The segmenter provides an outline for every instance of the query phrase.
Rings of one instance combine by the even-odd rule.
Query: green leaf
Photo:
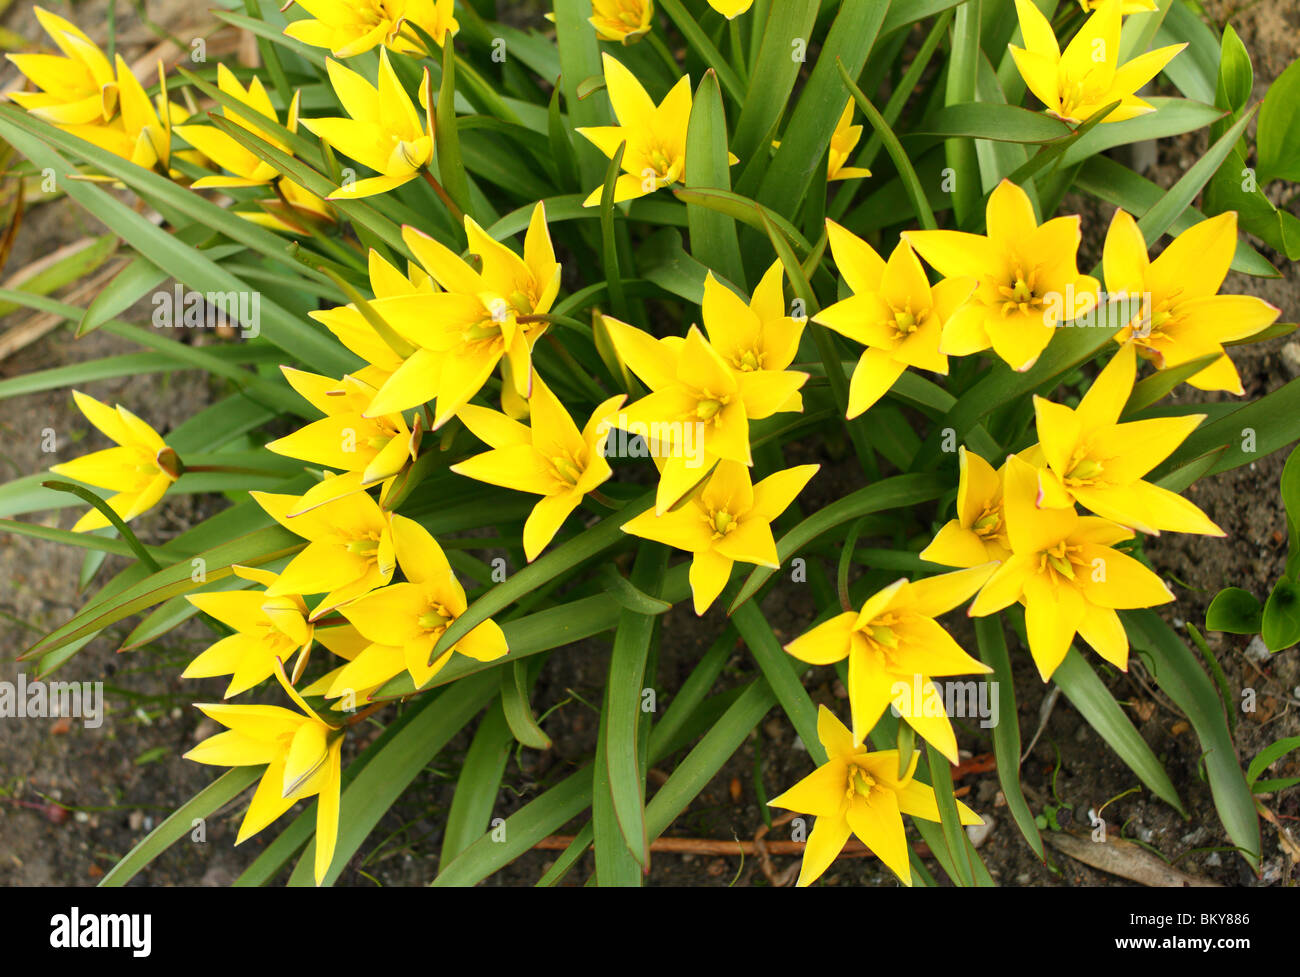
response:
[[[1226,448],[1202,477],[1248,464],[1291,444],[1295,439],[1294,427],[1285,420],[1300,415],[1300,380],[1294,380],[1255,401],[1232,410],[1208,423],[1204,423],[1191,434],[1166,462],[1159,466],[1148,480],[1158,481],[1182,466],[1190,464],[1216,448]]]
[[[216,546],[200,554],[206,569],[206,581],[201,583],[192,579],[192,565],[187,562],[174,565],[152,574],[115,596],[107,607],[90,604],[62,626],[54,630],[21,656],[26,658],[56,650],[79,638],[96,634],[112,623],[176,596],[197,591],[211,581],[220,580],[232,573],[231,567],[236,564],[257,566],[300,549],[303,544],[302,539],[278,526],[269,526]]]
[[[75,495],[91,505],[104,516],[123,538],[136,557],[152,570],[156,572],[160,569],[159,565],[113,508],[101,497],[84,486],[61,480],[51,479],[42,482],[43,487]]]
[[[464,760],[445,824],[440,864],[450,861],[488,830],[505,768],[514,739],[503,714],[501,703],[489,707],[479,724]]]
[[[1222,353],[1211,353],[1179,365],[1160,370],[1135,383],[1123,411],[1125,417],[1134,414],[1155,403],[1171,392],[1178,386],[1218,360]]]
[[[229,803],[259,778],[265,770],[265,766],[248,766],[229,769],[165,819],[117,863],[99,882],[99,887],[120,887],[126,884],[172,845],[192,831],[194,819],[205,819]]]
[[[946,80],[945,104],[956,110],[959,117],[981,112],[983,103],[977,100],[977,82],[980,64],[980,0],[970,0],[957,8],[952,28],[952,40]],[[958,137],[945,139],[944,148],[947,165],[953,172],[962,176],[954,182],[952,199],[953,211],[958,227],[969,228],[984,210],[980,207],[981,183],[972,177],[981,172],[976,144],[971,138]]]
[[[838,63],[841,77],[874,130],[881,139],[886,150],[895,166],[912,202],[916,217],[924,229],[934,229],[938,226],[928,200],[909,158],[889,125],[866,96],[853,81],[842,63]]]
[[[774,226],[805,254],[812,252],[813,246],[794,225],[781,215],[759,203],[741,195],[720,189],[674,189],[674,195],[685,204],[702,206],[730,216],[765,233],[768,224]]]
[[[942,107],[926,117],[907,136],[937,136],[947,138],[987,139],[991,140],[1032,144],[1042,144],[1069,137],[1072,131],[1065,123],[1041,113],[1010,105],[967,101]]]
[[[455,106],[456,59],[453,44],[445,43],[442,52],[442,74],[437,102],[435,143],[439,173],[442,185],[452,200],[464,214],[472,214],[468,181],[461,156]]]
[[[1246,776],[1247,783],[1253,786],[1270,766],[1283,756],[1300,748],[1300,736],[1281,739],[1264,748],[1248,765]]]
[[[1219,108],[1234,112],[1243,109],[1250,97],[1253,87],[1253,69],[1248,51],[1231,24],[1225,26],[1222,38],[1216,88],[1216,104]]]
[[[1106,156],[1097,156],[1090,159],[1075,173],[1075,187],[1092,196],[1136,214],[1147,212],[1164,196],[1166,190]],[[1277,277],[1279,271],[1254,250],[1244,238],[1239,238],[1231,267],[1235,271],[1257,276]],[[1172,234],[1178,234],[1205,218],[1205,213],[1188,206],[1167,230]]]
[[[999,782],[1008,807],[1022,835],[1039,858],[1045,860],[1045,854],[1041,837],[1034,820],[1034,815],[1024,795],[1019,775],[1021,740],[1015,696],[1014,680],[1000,614],[973,619],[981,660],[994,670],[990,677],[999,691],[999,714],[993,728],[993,742]]]
[[[1270,86],[1261,106],[1257,137],[1257,148],[1259,167],[1258,183],[1265,185],[1277,179],[1300,182],[1300,60],[1292,62]]]
[[[1252,108],[1222,136],[1210,146],[1206,153],[1183,174],[1173,187],[1138,220],[1138,227],[1142,231],[1148,246],[1153,245],[1191,204],[1231,152],[1246,128],[1254,113]]]
[[[1241,588],[1231,587],[1221,590],[1213,599],[1206,611],[1206,626],[1207,630],[1248,635],[1256,635],[1261,631],[1263,608],[1259,601],[1249,592]]]
[[[890,4],[884,0],[846,0],[839,5],[807,81],[804,85],[781,138],[781,144],[767,168],[755,197],[759,201],[793,219],[809,193],[822,194],[821,180],[825,175],[823,159],[847,100],[836,66],[841,60],[850,78],[858,79],[871,53]]]
[[[593,811],[597,853],[597,872],[603,863],[609,864],[621,880],[627,876],[620,868],[621,849],[625,849],[640,867],[648,867],[649,856],[644,819],[645,785],[639,757],[638,728],[643,721],[642,696],[656,623],[656,617],[625,609],[621,614],[611,656],[606,691],[606,707],[602,716],[600,736],[603,749],[604,771],[601,777],[601,747],[598,747],[597,780],[593,796],[600,797],[600,781],[604,779],[622,841],[615,849],[619,854],[608,863],[602,855],[610,851],[602,837],[613,825],[606,823],[599,806]],[[632,571],[631,586],[654,595],[667,567],[668,548],[659,544],[643,543]]]
[[[45,295],[88,277],[103,265],[113,254],[117,246],[117,239],[112,235],[106,235],[90,240],[86,246],[64,257],[16,285],[17,290],[37,295]],[[0,301],[0,317],[6,316],[19,307],[17,303],[10,301]]]
[[[966,838],[956,805],[950,763],[934,746],[927,741],[925,750],[935,797],[940,816],[943,838],[956,871],[956,884],[963,886],[974,886],[974,873],[972,865],[967,859]]]
[[[690,47],[699,55],[721,82],[729,97],[739,104],[745,96],[745,87],[727,60],[723,57],[707,34],[679,0],[660,0],[660,7],[680,31]]]
[[[1265,603],[1262,616],[1261,635],[1265,644],[1271,652],[1276,653],[1290,647],[1300,641],[1300,587],[1292,580],[1282,576],[1277,582]]]
[[[1184,642],[1153,610],[1120,611],[1131,639],[1152,656],[1154,677],[1160,688],[1188,718],[1197,734],[1216,809],[1230,839],[1241,850],[1253,870],[1258,871],[1261,848],[1260,832],[1254,802],[1239,764],[1220,700],[1214,686]]]
[[[819,766],[827,762],[827,754],[817,734],[818,710],[799,679],[800,672],[806,667],[787,654],[777,641],[769,624],[756,604],[751,601],[740,606],[732,616],[732,621],[757,662],[763,674],[812,759]]]
[[[951,488],[950,479],[929,473],[910,473],[885,479],[851,493],[824,507],[795,526],[777,541],[778,559],[783,564],[807,545],[834,528],[871,513],[912,506],[937,498]],[[733,615],[776,571],[763,567],[755,567],[731,604],[728,613]]]
[[[762,84],[751,84],[745,96],[732,141],[732,149],[745,169],[741,186],[748,185],[751,166],[755,175],[760,171],[771,139],[786,108],[803,63],[798,54],[809,46],[819,6],[818,0],[780,0],[770,8],[752,78],[762,80]]]
[[[571,125],[575,128],[604,125],[613,121],[607,96],[582,98],[579,91],[580,83],[593,76],[603,77],[603,64],[596,35],[587,20],[591,15],[590,0],[555,0],[554,12],[561,71],[560,81]],[[601,180],[606,164],[600,152],[586,138],[576,138],[575,142],[583,188],[593,188]]]
[[[1160,762],[1093,669],[1078,651],[1072,647],[1051,677],[1088,723],[1111,747],[1152,792],[1175,808],[1182,815],[1187,815],[1177,792]]]
[[[116,177],[151,198],[161,200],[198,220],[203,220],[235,239],[262,250],[268,237],[279,251],[283,246],[280,239],[175,184],[36,119],[12,106],[0,106],[0,133],[37,166],[53,168],[67,194],[131,245],[138,253],[151,255],[170,276],[198,291],[249,292],[247,285],[192,248],[178,248],[172,236],[92,183],[67,178],[74,168],[55,151],[62,148],[86,159],[97,170]],[[266,298],[260,304],[262,335],[314,370],[336,375],[354,368],[357,360],[332,338]]]
[[[710,70],[705,75],[696,91],[688,126],[685,183],[689,189],[710,188],[730,190],[726,119],[716,75]],[[687,215],[693,256],[720,275],[743,288],[745,280],[735,219],[719,211],[703,207],[687,207]]]
[[[1285,568],[1285,575],[1295,581],[1300,575],[1300,448],[1295,448],[1289,455],[1280,479],[1280,493],[1287,517],[1289,552]]]
[[[616,318],[627,319],[627,303],[623,287],[614,222],[614,200],[616,183],[620,176],[622,160],[628,144],[623,141],[607,164],[600,203],[600,215],[604,279],[608,286],[612,310]]]
[[[1111,148],[1149,139],[1172,137],[1203,128],[1223,117],[1224,113],[1215,107],[1186,99],[1153,96],[1146,99],[1157,110],[1132,119],[1100,125],[1081,138],[1063,154],[1062,167],[1082,162]]]
[[[550,749],[551,740],[541,728],[529,704],[529,692],[531,685],[528,680],[528,663],[522,660],[516,660],[501,670],[502,706],[505,718],[515,739],[523,745],[536,750]]]

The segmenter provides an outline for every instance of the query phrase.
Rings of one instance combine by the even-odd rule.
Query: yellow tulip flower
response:
[[[868,169],[846,165],[859,141],[863,130],[862,125],[852,125],[855,102],[851,96],[847,101],[831,138],[828,162],[828,181],[837,181],[870,177],[871,173]]]
[[[91,424],[116,443],[117,447],[97,451],[71,461],[51,466],[50,472],[116,493],[105,501],[126,523],[153,507],[179,477],[181,466],[176,454],[149,425],[121,405],[112,408],[74,389],[73,398],[78,408]],[[110,526],[108,520],[95,508],[81,516],[72,528],[72,532],[85,532]]]
[[[336,58],[345,59],[368,51],[381,44],[395,52],[414,55],[426,54],[423,43],[408,25],[417,25],[442,46],[448,33],[455,35],[460,27],[453,13],[453,0],[306,0],[296,1],[311,17],[289,23],[284,32],[287,36],[311,46],[329,49]]]
[[[632,72],[607,53],[603,53],[604,77],[609,98],[619,124],[614,126],[579,127],[575,130],[593,143],[605,156],[612,159],[621,143],[627,142],[621,163],[624,173],[617,178],[614,189],[614,203],[637,198],[684,179],[687,133],[692,105],[692,95],[689,76],[682,77],[657,107]],[[584,207],[597,206],[600,202],[604,187],[598,187],[584,200]]]
[[[905,721],[954,763],[958,762],[956,737],[942,704],[931,686],[932,677],[988,673],[992,669],[966,654],[935,619],[970,599],[995,571],[996,563],[986,563],[975,567],[911,582],[901,578],[870,597],[859,611],[838,614],[786,645],[785,650],[800,661],[825,666],[848,658],[848,692],[851,709],[854,745],[860,744],[889,705],[894,705]]]
[[[414,180],[433,158],[435,130],[427,67],[419,89],[419,102],[424,111],[423,120],[396,76],[385,49],[381,51],[376,86],[332,58],[327,60],[327,71],[336,96],[349,117],[332,117],[301,120],[303,126],[347,157],[375,171],[379,175],[359,180],[345,179],[340,187],[325,199],[354,199],[386,192]]]
[[[1109,4],[1118,4],[1122,15],[1146,12],[1153,12],[1158,9],[1156,0],[1079,0],[1080,7],[1086,12],[1091,12]]]
[[[326,326],[343,345],[365,361],[367,365],[353,374],[357,379],[378,391],[405,361],[374,328],[353,303],[328,309],[308,312],[309,317]],[[438,287],[426,272],[411,262],[405,275],[372,248],[368,257],[368,271],[372,293],[376,299],[415,295],[428,295],[438,291]]]
[[[282,665],[274,671],[285,691],[302,713],[278,706],[256,705],[195,704],[206,715],[228,729],[207,739],[183,755],[188,760],[218,766],[248,766],[267,765],[241,824],[235,845],[243,843],[279,818],[298,801],[317,795],[314,871],[315,883],[320,886],[333,858],[337,839],[340,797],[342,728],[323,722],[285,678]]]
[[[177,125],[174,130],[183,139],[229,173],[200,178],[192,184],[193,189],[255,187],[268,185],[279,176],[275,168],[227,134],[211,125]],[[259,125],[258,116],[278,123],[278,116],[260,79],[254,75],[246,90],[224,63],[218,63],[218,87],[225,94],[248,108],[248,113],[221,108],[223,116],[287,154],[292,151]],[[299,93],[295,93],[287,112],[285,127],[293,133],[297,130]]]
[[[796,320],[788,314],[783,293],[783,267],[779,260],[771,265],[758,284],[748,305],[729,288],[717,280],[710,271],[706,274],[702,312],[705,332],[713,349],[738,373],[763,372],[782,374],[794,360],[806,320]],[[796,390],[776,412],[801,412],[803,407],[801,394]]]
[[[1074,509],[1038,508],[1039,476],[1037,468],[1019,456],[1010,456],[1005,467],[1003,504],[1012,555],[1001,564],[974,600],[968,612],[971,616],[986,616],[1019,601],[1025,605],[1025,619],[1030,651],[1044,681],[1048,681],[1067,653],[1077,632],[1107,662],[1126,670],[1130,643],[1116,610],[1149,607],[1173,601],[1174,596],[1158,576],[1134,558],[1111,548],[1114,543],[1133,538],[1133,532],[1102,517],[1080,516]]]
[[[36,5],[33,10],[42,27],[62,52],[63,56],[48,54],[10,54],[6,57],[38,88],[37,92],[10,92],[7,97],[37,117],[58,126],[106,123],[115,115],[118,99],[118,83],[109,60],[82,30],[70,22]]]
[[[403,227],[403,238],[423,267],[446,292],[398,296],[375,300],[373,307],[403,337],[419,347],[384,383],[367,413],[368,417],[404,410],[437,398],[433,427],[436,431],[477,393],[504,357],[516,390],[526,398],[532,387],[531,350],[548,326],[545,320],[534,318],[548,313],[558,292],[561,272],[547,230],[545,208],[541,201],[535,206],[526,235],[523,258],[492,238],[470,217],[464,218],[470,253],[481,258],[481,270],[474,267],[436,240],[410,227]]]
[[[902,236],[925,261],[947,278],[975,278],[978,284],[970,300],[945,323],[939,350],[949,356],[969,355],[990,348],[1013,368],[1023,372],[1034,364],[1052,338],[1055,328],[1091,309],[1095,305],[1099,282],[1077,271],[1077,252],[1081,238],[1079,216],[1057,217],[1039,225],[1027,193],[1006,179],[991,193],[986,209],[987,236],[949,230],[906,231]]]
[[[731,20],[749,10],[754,0],[708,0],[710,6],[716,11]]]
[[[629,44],[638,41],[652,29],[654,8],[653,0],[592,0],[593,16],[589,18],[600,40]]]
[[[456,413],[469,429],[493,449],[451,466],[452,471],[472,479],[542,496],[524,524],[523,541],[526,558],[531,562],[549,544],[564,522],[586,495],[611,477],[612,472],[602,450],[609,431],[608,417],[623,403],[624,395],[615,396],[598,405],[581,432],[560,401],[539,377],[535,377],[532,396],[529,400],[531,426],[525,426],[502,413],[474,405],[465,405]]]
[[[1096,379],[1075,410],[1034,396],[1040,452],[1046,466],[1039,471],[1039,507],[1056,508],[1072,507],[1076,501],[1099,516],[1148,534],[1163,530],[1221,536],[1226,535],[1193,503],[1166,489],[1143,480],[1143,476],[1170,455],[1205,418],[1204,414],[1157,418],[1120,423],[1119,417],[1131,393],[1136,373],[1135,346],[1124,345]]]
[[[995,471],[987,461],[964,446],[959,447],[960,479],[957,500],[957,517],[945,524],[926,548],[919,554],[922,559],[945,566],[972,567],[991,561],[1001,561],[1011,554],[1006,533],[1002,502],[1002,470]]]
[[[1244,394],[1241,378],[1222,344],[1250,337],[1275,322],[1281,310],[1256,296],[1217,294],[1230,268],[1237,241],[1237,214],[1230,211],[1197,223],[1174,238],[1154,261],[1148,258],[1145,241],[1132,216],[1117,209],[1107,234],[1102,257],[1106,288],[1111,295],[1138,298],[1143,303],[1133,320],[1116,334],[1116,342],[1135,344],[1139,352],[1162,370],[1219,352],[1220,357],[1186,381],[1196,388]]]
[[[314,626],[306,621],[307,609],[301,597],[293,594],[272,597],[261,591],[240,590],[186,595],[186,599],[198,609],[230,627],[235,633],[216,642],[194,659],[182,673],[182,678],[203,678],[227,675],[233,676],[223,697],[228,699],[259,684],[275,673],[277,663],[288,659],[296,652],[300,653],[294,676],[300,675],[313,641]],[[261,584],[264,588],[273,586],[279,577],[276,573],[251,567],[233,566],[233,571],[238,577]]]
[[[939,349],[944,326],[977,288],[975,278],[949,278],[932,287],[920,262],[906,240],[899,243],[886,263],[868,243],[829,219],[825,222],[829,241],[837,266],[854,294],[814,315],[813,320],[867,347],[854,370],[850,384],[847,418],[857,417],[882,398],[909,366],[948,374],[948,359]]]
[[[900,758],[897,750],[871,752],[856,743],[851,733],[824,704],[818,713],[818,737],[830,757],[826,763],[768,804],[815,816],[816,820],[805,847],[798,886],[807,886],[820,877],[837,857],[851,835],[855,835],[905,884],[911,886],[911,869],[902,814],[937,822],[940,818],[934,789],[913,779],[920,754],[914,751],[905,775],[899,776]],[[985,822],[959,799],[957,806],[962,825],[979,825]]]
[[[362,472],[359,488],[367,488],[394,477],[416,458],[421,435],[420,419],[418,414],[412,429],[400,412],[371,418],[364,415],[376,392],[370,385],[352,376],[345,376],[340,381],[282,366],[282,371],[292,387],[325,416],[289,435],[266,444],[267,449],[275,453],[348,472]]]
[[[821,466],[803,465],[775,473],[753,485],[746,465],[726,460],[719,462],[705,482],[680,507],[659,516],[649,509],[621,526],[626,533],[669,545],[694,554],[689,574],[695,612],[701,616],[726,586],[735,562],[751,563],[777,570],[780,562],[770,525],[793,501]]]
[[[633,434],[647,435],[657,461],[663,463],[654,512],[661,515],[701,481],[718,458],[748,465],[752,463],[749,440],[749,421],[765,418],[783,409],[808,376],[794,371],[736,371],[705,338],[697,326],[692,326],[684,341],[679,336],[660,340],[617,319],[603,318],[617,353],[629,367],[652,391],[622,412],[616,425]]]
[[[457,652],[483,662],[492,661],[509,653],[502,628],[491,620],[483,621],[431,662],[430,657],[443,632],[469,607],[466,596],[437,541],[416,521],[394,514],[392,532],[397,559],[407,581],[384,587],[340,609],[342,614],[371,644],[337,675],[327,697],[342,695],[347,688],[360,689],[376,686],[406,669],[418,688],[430,680]]]
[[[1115,100],[1121,103],[1101,120],[1105,123],[1118,122],[1154,111],[1153,107],[1135,93],[1160,72],[1187,44],[1171,45],[1147,52],[1119,66],[1118,62],[1122,13],[1120,2],[1103,3],[1096,6],[1062,54],[1049,21],[1031,0],[1015,0],[1025,48],[1009,47],[1017,67],[1028,88],[1046,107],[1047,113],[1068,122],[1082,122]]]
[[[389,582],[395,567],[394,546],[390,518],[366,492],[354,491],[302,511],[303,499],[296,496],[253,491],[249,494],[278,523],[308,541],[308,545],[291,560],[274,584],[267,589],[268,596],[325,594],[309,615],[308,621],[315,621],[328,612]]]

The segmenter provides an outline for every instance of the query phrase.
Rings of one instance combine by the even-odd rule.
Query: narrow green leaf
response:
[[[1024,795],[1019,772],[1020,767],[1021,739],[1012,670],[1000,614],[973,619],[981,659],[994,670],[991,679],[999,690],[999,714],[993,729],[993,742],[999,782],[1008,807],[1022,835],[1040,860],[1046,859],[1043,843],[1031,809]]]
[[[1119,612],[1131,637],[1152,656],[1154,677],[1160,688],[1188,718],[1197,735],[1216,808],[1229,837],[1241,851],[1253,870],[1258,871],[1261,848],[1260,831],[1253,798],[1240,766],[1219,698],[1212,683],[1183,641],[1152,609]]]
[[[440,863],[445,863],[453,859],[471,843],[488,831],[503,774],[514,740],[499,702],[488,708],[479,724],[464,760],[445,824]]]
[[[649,854],[646,839],[644,812],[645,783],[640,769],[637,726],[643,721],[642,700],[646,666],[656,625],[655,617],[624,609],[616,632],[606,689],[606,707],[601,726],[607,787],[625,848],[640,866],[648,868]],[[658,544],[642,544],[632,571],[631,586],[654,595],[667,567],[668,548]],[[597,843],[598,873],[602,860],[602,819],[597,807],[594,821]]]
[[[505,718],[515,739],[523,745],[536,750],[545,750],[551,748],[551,740],[540,727],[529,703],[529,692],[531,684],[528,680],[528,663],[522,660],[516,660],[509,665],[501,668],[502,705]]]
[[[1164,768],[1092,668],[1078,651],[1072,647],[1051,677],[1089,724],[1109,745],[1150,790],[1185,816],[1186,812],[1178,795]]]
[[[229,769],[165,819],[113,867],[99,882],[99,887],[120,887],[126,884],[172,845],[192,831],[194,819],[205,819],[229,803],[259,778],[265,770],[265,766],[248,766]]]
[[[700,82],[695,94],[688,128],[685,183],[690,189],[709,188],[730,190],[726,118],[716,75],[710,70]],[[743,288],[746,286],[735,220],[722,212],[704,207],[687,207],[692,255],[720,275]]]

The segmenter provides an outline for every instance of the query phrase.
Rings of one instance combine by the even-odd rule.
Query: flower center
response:
[[[723,508],[710,513],[709,522],[714,532],[714,538],[721,538],[736,528],[737,522],[736,516],[730,513],[727,509]]]
[[[1032,309],[1042,307],[1043,301],[1036,291],[1037,269],[1026,270],[1021,266],[1017,265],[1010,283],[1005,285],[999,285],[997,290],[1004,300],[1001,309],[1004,316],[1010,315],[1018,311],[1027,314]]]
[[[1047,573],[1054,583],[1062,583],[1061,577],[1072,582],[1076,579],[1075,560],[1078,550],[1078,546],[1069,546],[1062,540],[1049,549],[1040,552],[1039,571]]]
[[[441,634],[455,618],[440,604],[433,604],[429,610],[419,616],[416,623],[427,632],[433,632]]]
[[[752,349],[733,355],[732,359],[733,367],[742,372],[751,372],[761,370],[764,356],[762,352]]]
[[[353,540],[346,544],[346,549],[348,553],[365,556],[373,556],[377,553],[378,547],[378,540],[375,538],[363,538]]]
[[[575,485],[583,470],[582,466],[576,457],[566,450],[559,455],[552,457],[550,461],[558,478],[566,484],[571,486]]]
[[[1103,472],[1103,466],[1101,462],[1091,458],[1084,457],[1076,462],[1066,475],[1066,479],[1072,482],[1082,483],[1095,481]]]
[[[972,530],[982,539],[989,539],[999,535],[1002,527],[1002,518],[1000,512],[984,507],[981,516],[972,524]]]
[[[695,413],[696,418],[703,422],[714,421],[731,398],[725,396],[717,397],[705,392],[697,402]]]
[[[848,779],[846,794],[851,798],[855,795],[867,798],[875,788],[876,784],[874,778],[859,767],[852,767]]]

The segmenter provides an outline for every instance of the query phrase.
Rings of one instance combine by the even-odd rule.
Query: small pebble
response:
[[[1259,635],[1255,635],[1250,642],[1245,650],[1246,656],[1251,660],[1257,663],[1267,660],[1271,655],[1271,653]]]
[[[87,823],[89,820],[89,814],[84,811],[76,811],[73,819],[79,823]]]
[[[977,849],[981,847],[987,840],[992,831],[995,824],[994,819],[990,816],[984,815],[984,824],[970,825],[966,827],[967,835],[973,846]]]

